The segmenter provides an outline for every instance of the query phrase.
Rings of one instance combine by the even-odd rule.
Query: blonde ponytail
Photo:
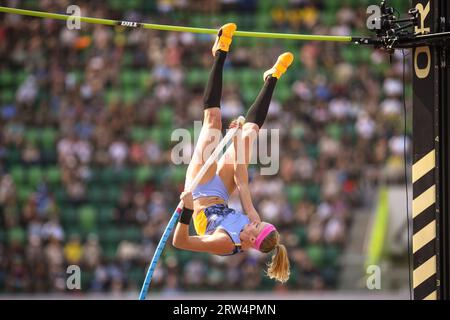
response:
[[[272,279],[275,279],[280,282],[285,283],[289,279],[290,273],[290,265],[287,253],[286,247],[281,244],[276,244],[276,252],[273,254],[271,262],[268,265],[267,275]]]
[[[283,283],[289,279],[290,273],[290,265],[288,257],[287,250],[285,246],[279,243],[279,234],[277,231],[273,231],[265,238],[261,244],[260,249],[261,252],[267,253],[273,250],[275,250],[271,261],[268,265],[267,274],[269,278],[274,279]]]

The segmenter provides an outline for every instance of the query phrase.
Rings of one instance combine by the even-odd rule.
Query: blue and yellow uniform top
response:
[[[246,224],[250,223],[249,218],[245,214],[230,208],[224,204],[216,204],[198,212],[194,219],[194,226],[198,235],[208,235],[213,233],[218,229],[223,229],[229,235],[235,246],[235,248],[230,255],[232,255],[242,251],[241,247],[240,234]]]
[[[209,207],[198,212],[194,219],[194,226],[198,235],[208,235],[213,233],[218,229],[224,229],[235,245],[235,248],[230,255],[235,254],[242,251],[241,247],[240,234],[246,224],[250,222],[248,218],[244,213],[236,211],[223,204],[217,204]],[[229,195],[227,189],[219,175],[217,174],[206,183],[198,185],[192,193],[194,200],[203,197],[221,197],[226,203],[229,199]]]

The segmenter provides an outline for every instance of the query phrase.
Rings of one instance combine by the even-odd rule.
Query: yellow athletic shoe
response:
[[[212,54],[214,57],[218,49],[228,52],[231,44],[233,35],[237,28],[236,24],[232,23],[229,23],[224,25],[219,29],[214,45],[212,49]]]
[[[272,76],[278,79],[282,76],[281,75],[285,73],[288,68],[292,63],[294,59],[293,53],[287,52],[280,55],[277,60],[273,67],[265,72],[264,73],[263,78],[264,82],[266,80],[268,76]]]

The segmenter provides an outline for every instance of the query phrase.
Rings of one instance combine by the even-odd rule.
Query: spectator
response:
[[[73,265],[79,265],[81,261],[83,254],[83,248],[80,239],[79,235],[75,234],[71,235],[69,240],[64,247],[64,257],[68,264]]]
[[[102,250],[99,244],[97,235],[95,234],[90,234],[88,237],[87,241],[83,248],[82,253],[83,251],[83,264],[87,266],[88,268],[92,270],[93,269],[99,265],[101,260]]]

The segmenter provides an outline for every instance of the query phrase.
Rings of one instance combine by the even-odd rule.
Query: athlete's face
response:
[[[250,242],[252,245],[256,240],[256,239],[259,234],[267,224],[268,223],[262,222],[253,221],[245,226],[242,232],[241,231],[242,240]]]

